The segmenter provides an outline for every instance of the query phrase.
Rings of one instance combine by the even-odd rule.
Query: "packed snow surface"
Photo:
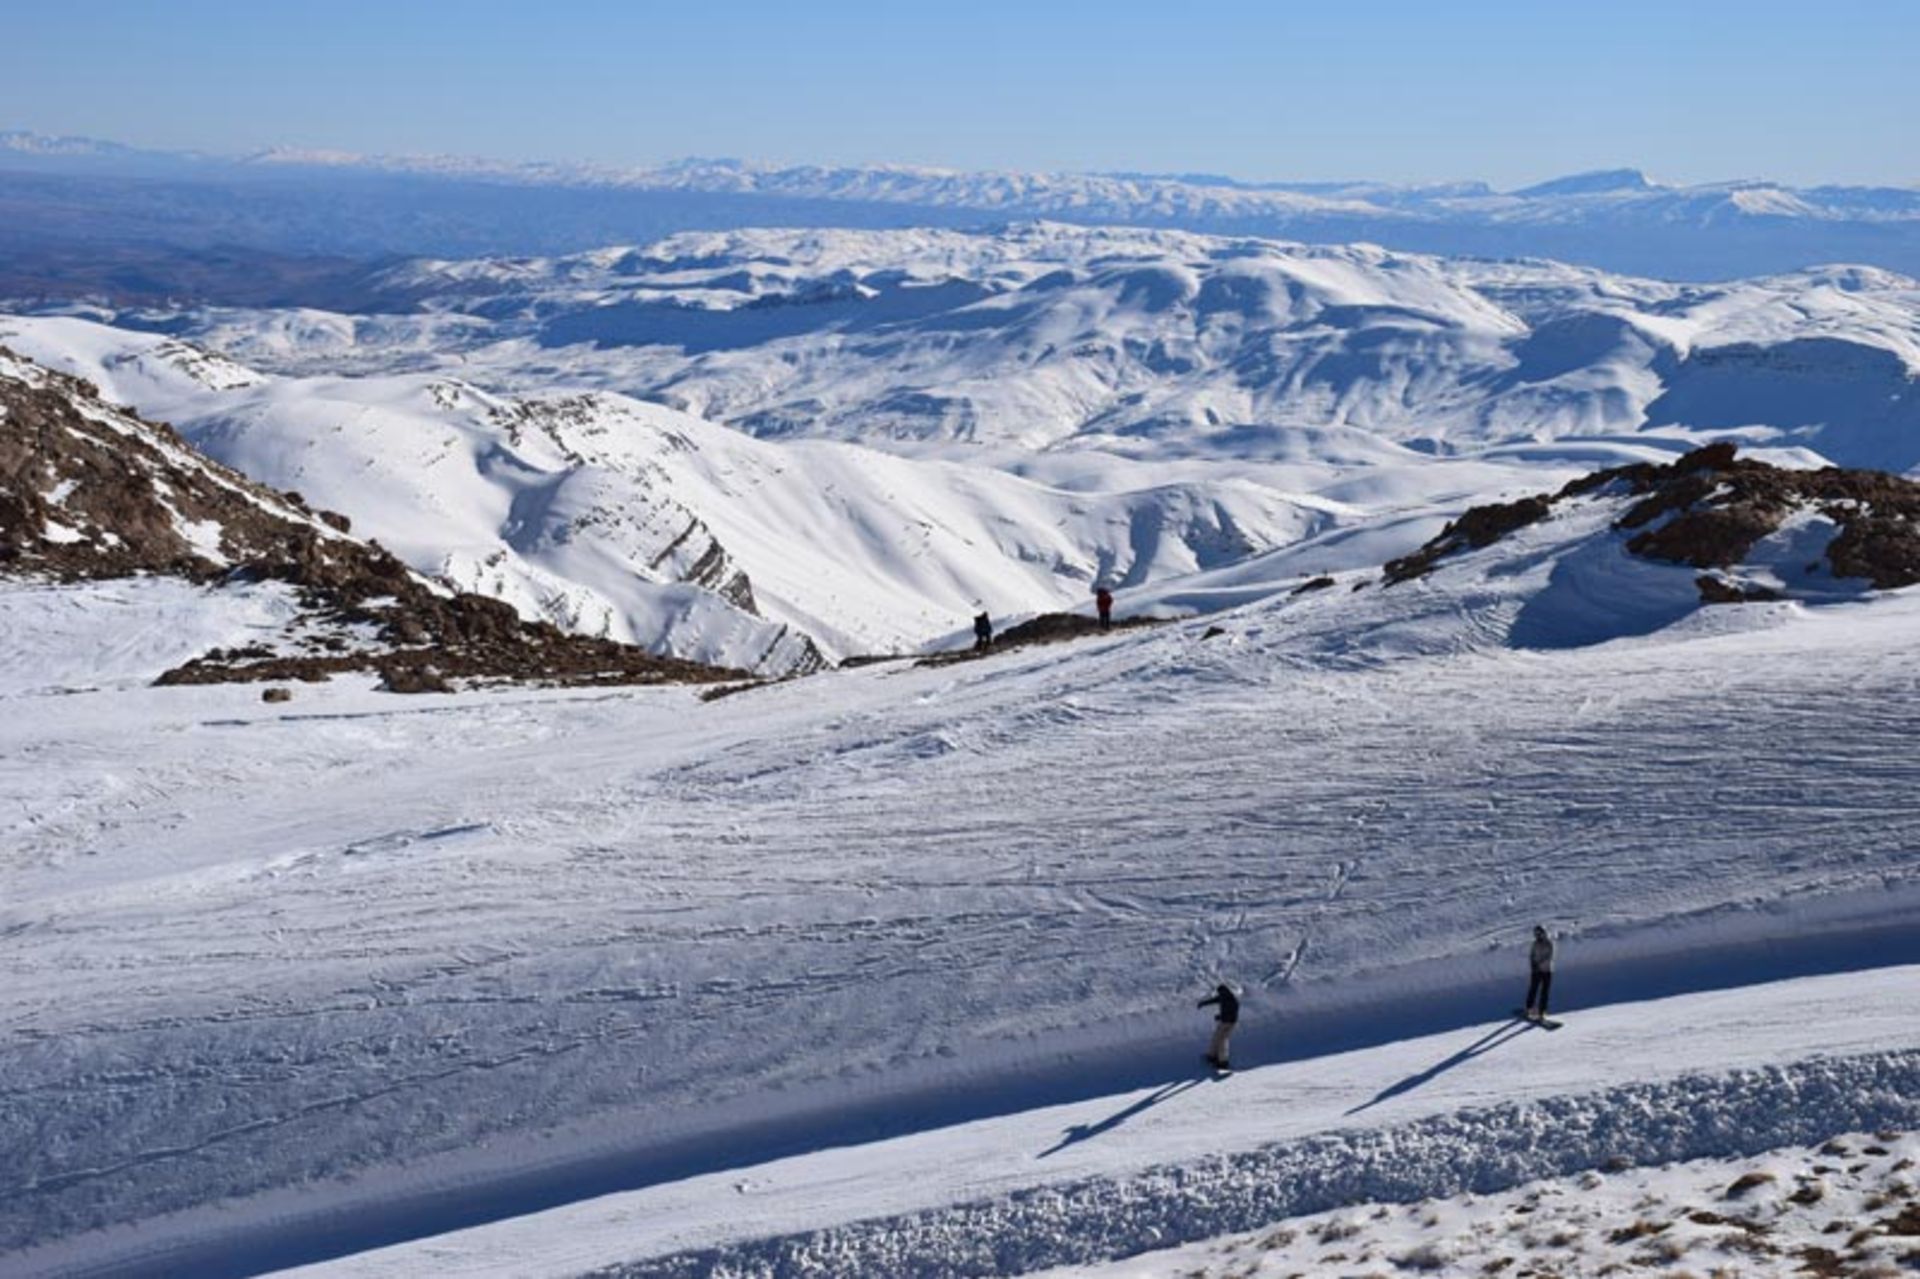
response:
[[[1403,1204],[1469,1192],[1492,1193],[1545,1177],[1711,1154],[1747,1154],[1864,1125],[1913,1122],[1920,1098],[1894,1095],[1920,1075],[1920,1020],[1903,997],[1920,970],[1900,968],[1589,1009],[1556,1033],[1500,1020],[1372,1048],[1243,1068],[1229,1078],[1212,1077],[1195,1061],[1171,1064],[1153,1087],[803,1155],[596,1199],[295,1272],[313,1279],[353,1279],[429,1268],[446,1277],[605,1272],[622,1275],[1002,1274],[1213,1235],[1230,1222],[1259,1225],[1340,1205]],[[1415,1235],[1416,1207],[1375,1246],[1462,1252],[1446,1228]],[[1202,1248],[1116,1267],[1115,1274],[1190,1274]],[[1838,1029],[1821,1012],[1836,997],[1862,1001],[1861,1015]],[[1324,1221],[1308,1220],[1289,1232],[1325,1249]],[[1359,1224],[1369,1219],[1356,1205],[1328,1219]]]
[[[1850,940],[1913,917],[1913,601],[1902,594],[1689,611],[1644,634],[1579,633],[1577,646],[1513,646],[1519,618],[1581,580],[1555,570],[1598,533],[1570,517],[1445,564],[1421,583],[1269,599],[1205,619],[937,668],[885,663],[701,702],[689,691],[469,694],[398,701],[344,680],[271,708],[242,688],[43,691],[77,686],[70,621],[42,633],[8,587],[9,638],[25,653],[0,731],[5,898],[0,920],[17,980],[0,993],[0,1136],[15,1155],[0,1206],[0,1248],[55,1243],[96,1256],[239,1231],[247,1249],[317,1237],[296,1222],[358,1222],[347,1247],[404,1237],[421,1193],[512,1212],[554,1188],[635,1185],[854,1139],[1141,1088],[1197,1052],[1194,998],[1223,978],[1246,989],[1246,1061],[1472,1026],[1506,1006],[1521,939],[1535,921],[1562,932],[1565,1007],[1752,979],[1790,937],[1813,968],[1860,962]],[[106,605],[117,586],[73,588],[104,641],[155,623]],[[1844,1037],[1854,1009],[1826,1024],[1791,1018],[1808,1036]]]

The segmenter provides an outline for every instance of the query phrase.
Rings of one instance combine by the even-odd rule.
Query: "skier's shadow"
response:
[[[1386,1101],[1414,1090],[1449,1070],[1505,1044],[1531,1028],[1532,1024],[1518,1017],[1503,1024],[1469,1046],[1423,1070],[1391,1085],[1366,1102],[1346,1112],[1347,1117],[1358,1114]]]
[[[1069,1126],[1054,1146],[1040,1153],[1036,1158],[1045,1158],[1069,1147],[1101,1135],[1114,1129],[1147,1110],[1203,1083],[1203,1078],[1185,1078],[1164,1084],[1153,1092],[1098,1122]]]

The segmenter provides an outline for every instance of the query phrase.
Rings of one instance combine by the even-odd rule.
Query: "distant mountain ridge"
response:
[[[517,395],[557,380],[654,401],[768,438],[837,438],[899,453],[983,458],[1094,451],[1156,463],[1198,459],[1264,461],[1409,449],[1422,455],[1666,428],[1762,432],[1849,465],[1905,470],[1920,464],[1920,283],[1885,270],[1839,266],[1713,285],[1679,285],[1545,262],[1492,262],[1154,231],[1029,222],[984,235],[949,231],[750,231],[701,233],[559,257],[411,261],[380,274],[379,288],[407,305],[380,317],[253,311],[121,318],[183,335],[255,367],[298,373],[433,371]]]
[[[768,165],[728,159],[688,159],[651,168],[444,156],[381,156],[321,148],[275,148],[239,158],[138,150],[109,142],[0,132],[0,192],[15,213],[12,238],[159,236],[164,242],[320,254],[457,255],[561,252],[689,230],[759,226],[974,227],[996,220],[1045,218],[1087,225],[1124,225],[1324,242],[1373,242],[1404,251],[1499,257],[1544,257],[1666,279],[1721,279],[1850,260],[1920,274],[1920,186],[1801,186],[1759,180],[1667,186],[1630,167],[1564,176],[1503,193],[1483,183],[1251,182],[1211,175],[1091,174],[971,171],[912,165]],[[166,185],[131,189],[110,184],[127,175]],[[97,219],[75,218],[97,204]]]

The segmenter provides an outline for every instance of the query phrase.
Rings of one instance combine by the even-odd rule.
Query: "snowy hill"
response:
[[[140,600],[62,587],[94,625],[88,647],[39,592],[6,591],[12,661],[25,664],[0,719],[7,840],[0,922],[22,981],[0,989],[0,1139],[19,1155],[0,1203],[0,1244],[15,1271],[271,1268],[576,1202],[592,1230],[525,1222],[550,1251],[518,1274],[632,1264],[634,1273],[706,1274],[720,1261],[927,1274],[1096,1260],[1368,1198],[1412,1198],[1627,1162],[1739,1154],[1910,1120],[1916,1031],[1896,963],[1911,963],[1916,902],[1911,592],[1860,589],[1758,603],[1701,605],[1693,566],[1634,557],[1619,522],[1650,494],[1605,485],[1392,587],[1374,566],[1198,619],[941,666],[876,664],[701,702],[685,690],[466,693],[393,708],[350,680],[318,688],[290,715],[230,688],[65,690],[139,623]],[[1473,1054],[1517,996],[1524,934],[1539,921],[1562,937],[1561,1031]],[[1245,990],[1240,1076],[1149,1100],[1187,1077],[1206,1025],[1191,1001],[1221,979]],[[1614,627],[1608,564],[1633,596],[1688,599],[1658,626]],[[1528,644],[1523,623],[1544,602],[1587,623],[1580,645]]]
[[[1758,1274],[1906,1265],[1911,1137],[1827,1142],[1920,1125],[1914,651],[1920,620],[1920,483],[1862,467],[1920,470],[1920,285],[1866,266],[1689,287],[1560,266],[1035,223],[996,231],[725,231],[562,257],[407,262],[382,272],[389,313],[225,309],[1,318],[0,463],[0,932],[15,979],[0,993],[0,1273],[621,1275],[982,1275],[1126,1262],[1132,1274],[1290,1266],[1719,1265]],[[1116,585],[1124,629],[1038,619],[1051,643],[825,668],[835,657],[958,645],[967,615],[1084,612],[1095,581]],[[1535,923],[1560,939],[1556,1032],[1509,1021]],[[1232,1079],[1200,1076],[1201,994],[1230,981],[1244,998]],[[1539,200],[1634,201],[1671,194],[1634,174],[1601,174]],[[1759,1164],[1794,1182],[1738,1201],[1694,1199]],[[283,705],[217,679],[330,673]],[[729,682],[615,642],[797,679]],[[1570,1175],[1593,1211],[1553,1212]],[[1859,1221],[1814,1220],[1822,1194]]]
[[[994,233],[758,231],[696,235],[566,257],[412,263],[386,273],[382,288],[413,300],[424,313],[354,317],[313,312],[229,311],[119,317],[180,332],[240,359],[284,371],[435,369],[507,392],[566,382],[652,399],[768,437],[831,437],[904,452],[988,457],[1089,449],[1158,463],[1196,458],[1291,461],[1382,453],[1382,440],[1430,453],[1668,428],[1748,434],[1811,448],[1840,464],[1903,470],[1920,462],[1920,284],[1889,272],[1842,266],[1722,285],[1680,286],[1543,262],[1496,263],[1191,235],[1035,224]]]
[[[682,413],[608,393],[501,398],[449,377],[271,378],[173,340],[70,320],[6,319],[0,335],[45,362],[96,381],[108,395],[175,422],[199,448],[257,478],[345,511],[363,531],[439,582],[508,600],[526,616],[582,633],[647,644],[663,654],[779,675],[816,670],[824,659],[914,649],[959,630],[979,607],[1010,615],[1087,605],[1096,580],[1125,591],[1224,566],[1359,517],[1361,509],[1244,477],[1128,477],[1142,487],[1068,491],[979,466],[904,459],[831,442],[764,443]],[[1442,494],[1463,481],[1435,472]]]
[[[629,646],[568,636],[549,627],[529,627],[496,600],[451,591],[419,578],[385,550],[349,535],[349,519],[331,511],[313,511],[298,494],[275,492],[203,457],[171,430],[101,401],[94,384],[43,368],[0,346],[0,576],[37,583],[174,579],[202,588],[197,593],[141,584],[144,596],[172,602],[166,619],[180,638],[200,636],[208,629],[195,610],[245,633],[245,643],[180,651],[180,664],[155,673],[163,684],[320,679],[347,672],[376,672],[392,691],[448,690],[448,680],[526,679],[550,684],[713,681],[735,673],[654,659]],[[34,614],[62,595],[58,589],[20,595],[21,607]],[[172,366],[217,378],[218,364],[188,362]]]
[[[1794,461],[1905,470],[1920,464],[1920,285],[1871,268],[1835,268],[1720,286],[1676,286],[1546,263],[1490,263],[1185,235],[1034,224],[995,233],[762,231],[697,235],[561,258],[415,262],[386,271],[381,287],[422,309],[367,317],[306,310],[98,314],[167,331],[165,338],[50,316],[0,322],[20,348],[182,428],[215,458],[344,511],[423,574],[510,601],[524,616],[702,661],[785,675],[853,655],[908,651],[952,637],[979,608],[1004,618],[1084,606],[1097,579],[1122,589],[1122,612],[1184,613],[1408,553],[1468,505],[1556,487],[1588,469],[1670,456],[1703,439],[1732,437]]]

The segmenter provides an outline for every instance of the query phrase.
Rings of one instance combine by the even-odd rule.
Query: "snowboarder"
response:
[[[1198,1002],[1198,1007],[1217,1006],[1215,1025],[1205,1059],[1215,1069],[1224,1071],[1230,1069],[1228,1055],[1230,1038],[1237,1023],[1239,1002],[1231,988],[1224,983],[1217,986],[1214,995]]]
[[[1530,977],[1523,1016],[1527,1019],[1536,1022],[1545,1021],[1548,1009],[1548,1001],[1554,966],[1555,946],[1544,925],[1535,925],[1530,954]]]
[[[975,615],[973,626],[976,641],[975,646],[976,651],[985,651],[991,648],[993,635],[991,620],[989,614],[984,610]]]
[[[1102,585],[1095,591],[1095,600],[1098,613],[1100,629],[1105,630],[1111,629],[1113,598],[1111,592],[1106,586]]]

